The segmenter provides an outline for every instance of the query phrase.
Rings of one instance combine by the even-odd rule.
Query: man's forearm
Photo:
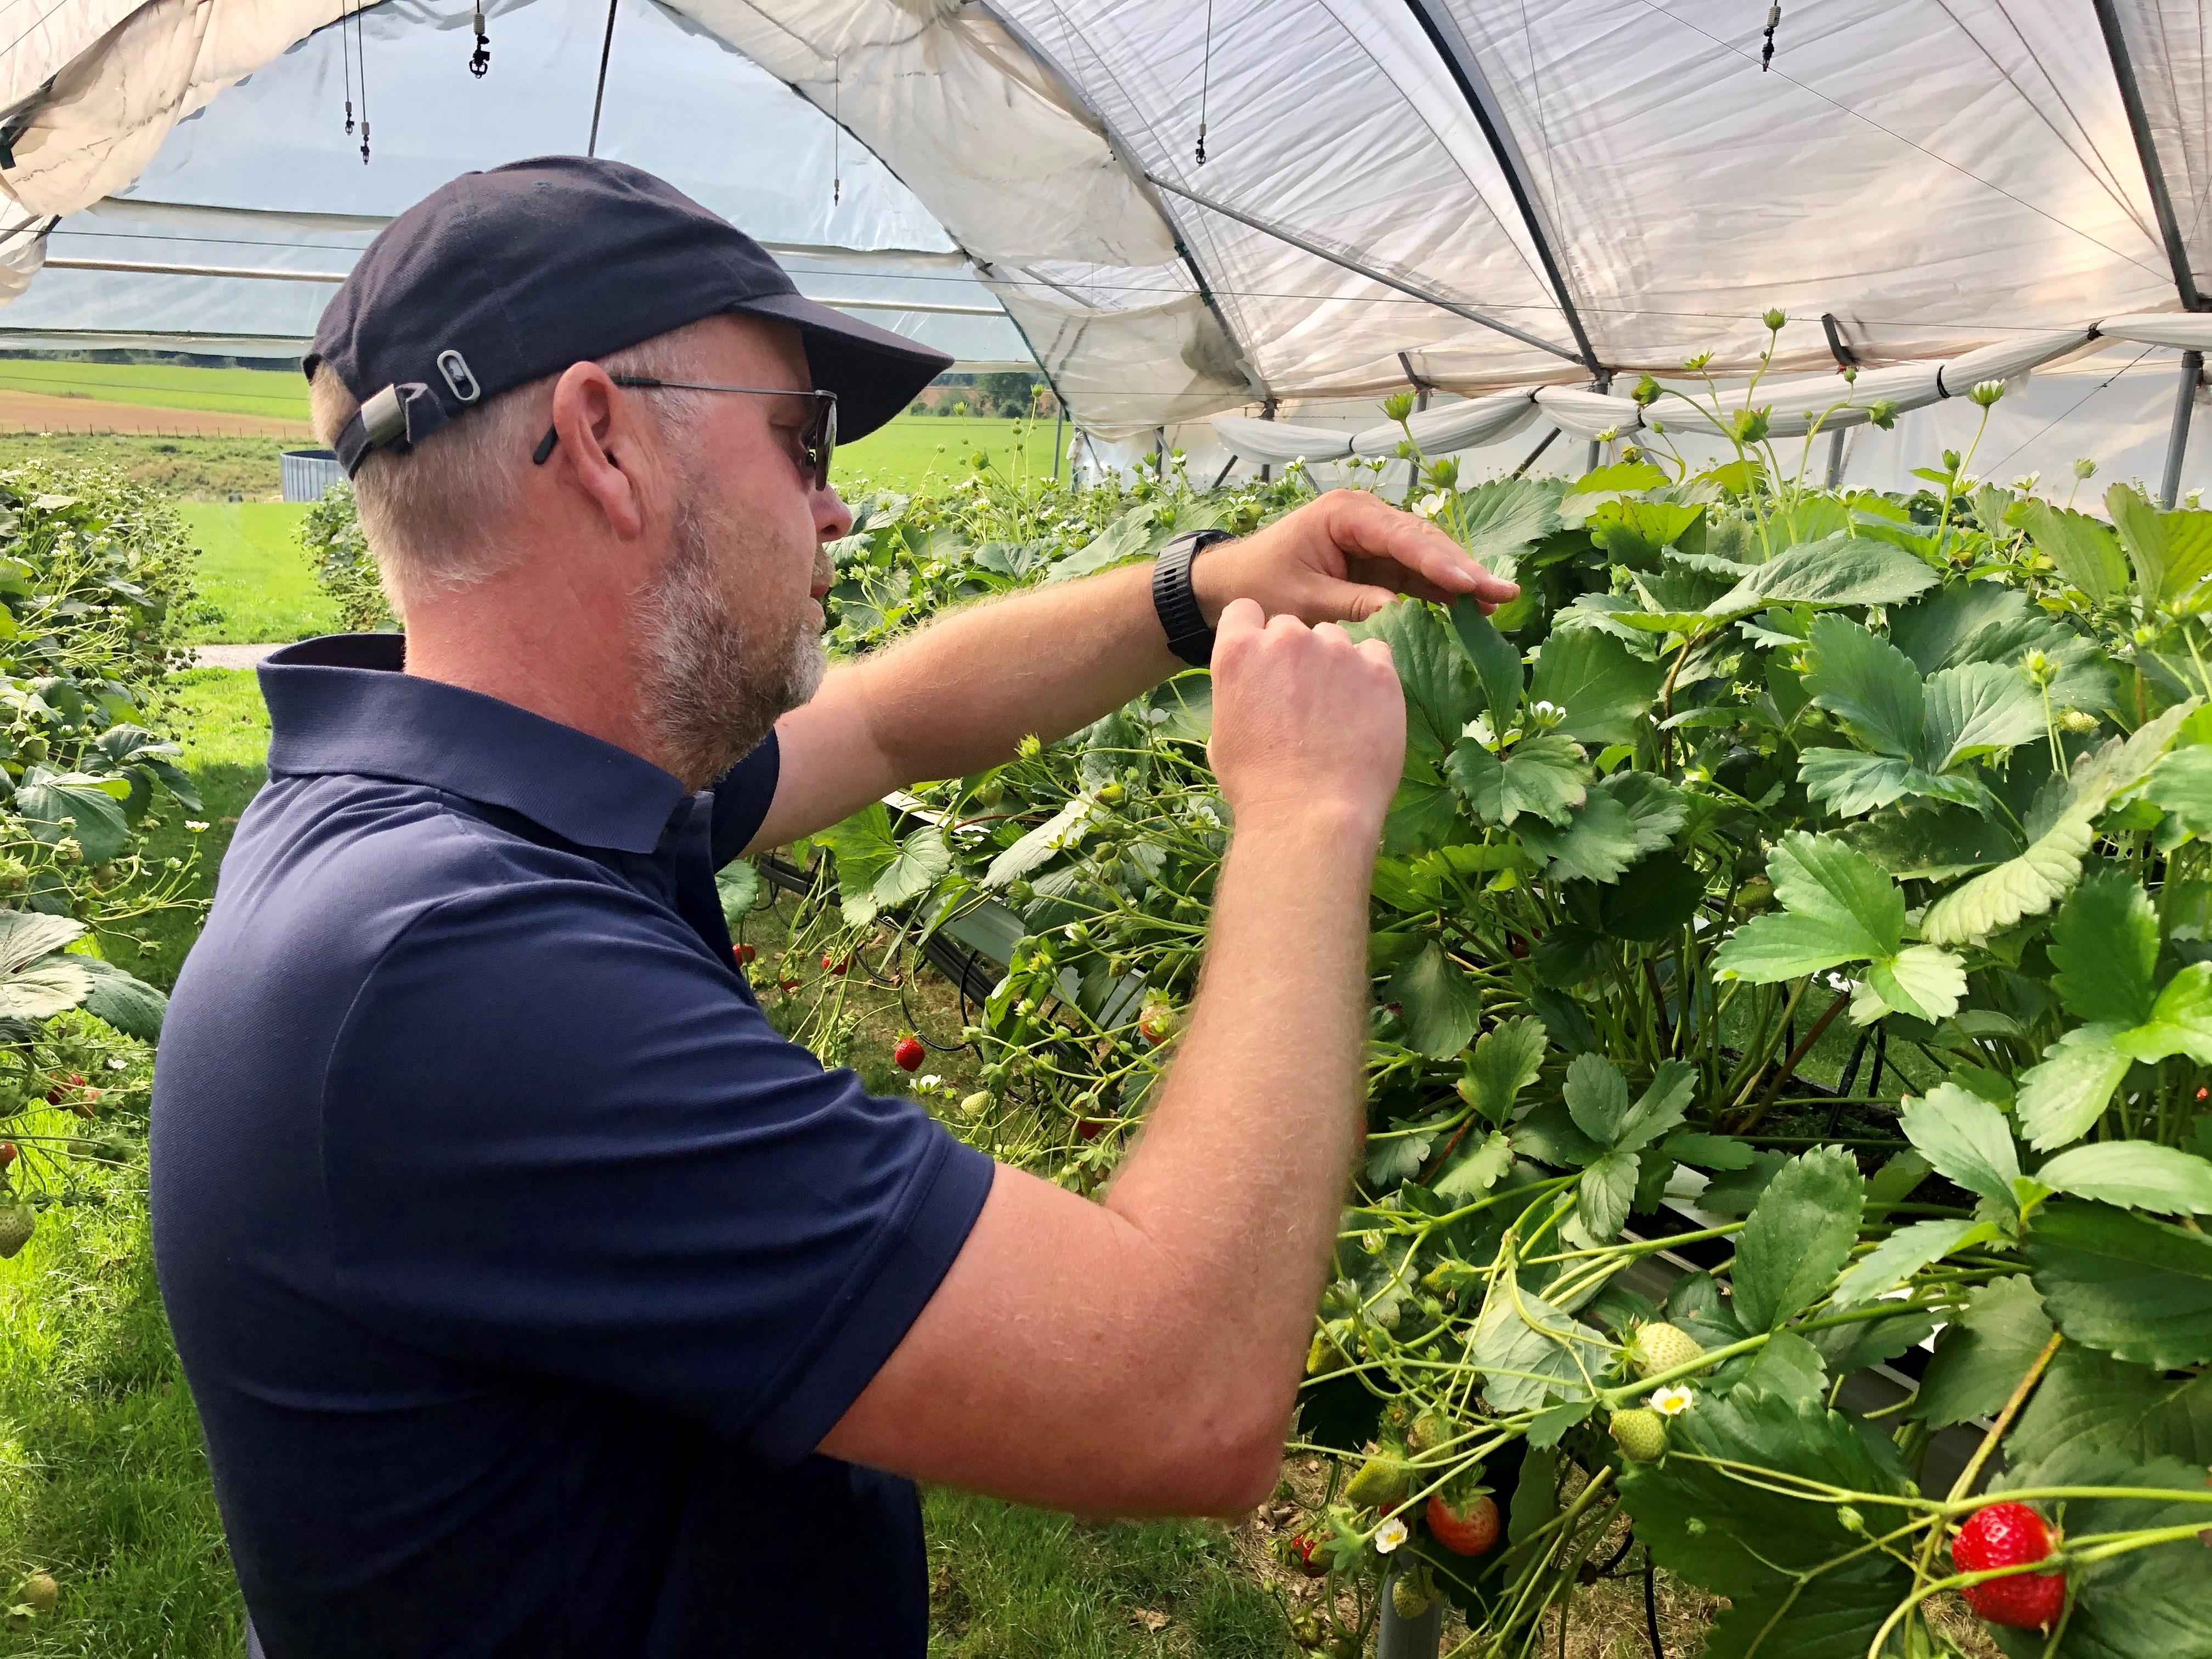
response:
[[[850,700],[897,782],[963,776],[1009,759],[1022,736],[1033,732],[1049,743],[1118,708],[1184,665],[1170,653],[1150,598],[1150,562],[955,610],[884,652],[836,672],[837,698]]]
[[[1183,1311],[1209,1330],[1214,1364],[1278,1429],[1288,1417],[1363,1125],[1360,1063],[1367,1023],[1366,918],[1377,826],[1339,811],[1238,823],[1218,891],[1204,975],[1184,1038],[1141,1139],[1106,1195],[1107,1206],[1133,1223],[1179,1267],[1179,1282],[1206,1303]]]

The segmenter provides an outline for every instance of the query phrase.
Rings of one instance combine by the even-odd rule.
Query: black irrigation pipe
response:
[[[982,953],[963,946],[939,930],[922,943],[923,957],[955,985],[964,1001],[984,1001],[996,988],[1000,976]],[[772,854],[761,857],[756,862],[763,877],[778,887],[795,894],[811,891],[816,878],[808,871]]]

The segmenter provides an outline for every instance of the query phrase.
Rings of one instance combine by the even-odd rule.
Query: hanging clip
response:
[[[364,115],[361,128],[362,137],[361,150],[362,158],[365,167],[368,164],[370,158],[370,135],[368,121]]]
[[[1201,119],[1198,131],[1194,160],[1196,164],[1202,166],[1207,159],[1206,150],[1206,123]]]
[[[473,23],[475,36],[475,47],[467,64],[472,76],[481,78],[488,74],[491,57],[484,14],[480,1],[474,9]]]
[[[1762,73],[1765,72],[1770,67],[1775,50],[1774,36],[1782,16],[1782,8],[1778,0],[1770,5],[1764,33],[1764,43],[1761,58]]]

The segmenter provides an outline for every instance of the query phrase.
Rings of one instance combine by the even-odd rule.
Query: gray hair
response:
[[[540,378],[486,399],[402,454],[386,448],[368,452],[353,483],[362,534],[377,560],[380,581],[394,615],[404,619],[408,600],[477,583],[509,568],[524,551],[512,538],[521,475],[549,418],[544,410],[556,375]],[[703,378],[695,323],[596,360],[609,372],[684,380]],[[329,366],[319,364],[310,383],[311,422],[321,442],[330,446],[360,405]],[[697,415],[701,395],[678,391],[653,393],[648,400],[665,436]]]

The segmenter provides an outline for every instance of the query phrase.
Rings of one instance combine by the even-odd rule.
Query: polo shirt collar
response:
[[[357,775],[413,782],[519,813],[571,842],[637,854],[652,854],[687,794],[679,779],[629,751],[501,700],[446,683],[404,673],[404,636],[395,633],[331,635],[285,647],[261,661],[258,676],[271,717],[270,775]]]

